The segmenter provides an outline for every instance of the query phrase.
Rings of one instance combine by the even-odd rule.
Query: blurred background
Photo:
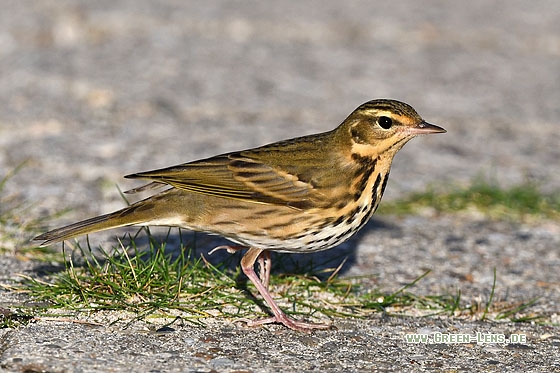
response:
[[[146,0],[0,0],[0,278],[3,284],[64,270],[64,265],[38,261],[39,249],[23,250],[38,231],[122,208],[125,204],[118,191],[142,185],[140,181],[122,179],[123,175],[172,165],[294,137],[333,129],[360,104],[375,98],[394,98],[411,104],[425,120],[448,129],[448,133],[414,139],[397,154],[381,208],[412,193],[443,187],[467,187],[482,176],[504,187],[537,185],[541,193],[560,193],[560,0],[383,1],[359,0],[244,1]],[[445,214],[430,208],[442,198],[438,193],[425,209],[410,215],[378,214],[363,230],[337,249],[299,256],[277,255],[274,260],[296,257],[295,263],[326,263],[334,268],[347,258],[341,275],[360,276],[360,291],[399,292],[431,270],[411,291],[416,295],[458,294],[463,306],[481,310],[519,310],[532,324],[482,322],[487,312],[461,317],[393,319],[383,312],[368,320],[337,322],[340,331],[308,337],[233,328],[219,319],[207,329],[177,326],[182,334],[155,335],[142,326],[141,333],[71,323],[32,322],[27,328],[3,329],[0,362],[3,369],[52,371],[83,366],[136,370],[167,360],[172,364],[195,364],[177,370],[220,370],[211,361],[236,361],[236,370],[271,369],[266,363],[298,370],[335,370],[338,363],[345,370],[403,366],[423,369],[514,365],[522,368],[557,361],[560,294],[560,197],[549,215],[520,219],[504,214],[496,220],[477,209]],[[529,345],[433,346],[406,344],[397,336],[411,332],[427,334],[433,331],[471,333],[496,329],[503,333],[531,330]],[[0,316],[8,317],[5,308],[28,302],[26,296],[0,289]],[[196,234],[196,245],[204,254],[217,245],[215,238]],[[123,235],[124,229],[91,235],[92,248],[100,240]],[[17,173],[3,183],[3,178],[21,165]],[[174,230],[169,240],[180,239]],[[544,321],[546,329],[534,325]]]
[[[28,162],[5,186],[7,193],[15,193],[36,204],[37,212],[50,212],[70,207],[74,210],[63,219],[81,218],[123,206],[114,184],[126,189],[139,183],[120,178],[125,174],[173,165],[221,153],[334,128],[358,105],[373,98],[395,98],[411,104],[428,121],[447,128],[448,134],[415,139],[397,155],[388,188],[388,199],[435,184],[467,184],[482,173],[508,185],[530,180],[538,182],[545,191],[558,190],[560,146],[560,3],[556,1],[487,1],[451,2],[440,0],[418,1],[309,1],[287,2],[238,1],[91,1],[49,0],[39,2],[2,0],[0,16],[0,176],[24,162]]]

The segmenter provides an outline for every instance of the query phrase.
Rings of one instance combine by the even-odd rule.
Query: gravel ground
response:
[[[4,192],[34,204],[28,214],[41,217],[68,207],[73,211],[53,223],[51,227],[123,206],[115,184],[125,189],[139,185],[121,175],[176,164],[220,153],[334,128],[358,105],[373,98],[388,97],[411,103],[427,121],[443,126],[449,133],[412,140],[397,156],[387,190],[386,200],[436,184],[465,184],[481,174],[497,178],[505,187],[528,180],[538,182],[546,193],[559,190],[560,126],[560,4],[556,1],[407,1],[393,2],[357,1],[243,2],[60,0],[33,2],[0,0],[0,176],[26,160],[26,166],[6,184]],[[379,315],[367,320],[333,320],[337,329],[305,335],[277,327],[250,329],[221,320],[210,320],[207,328],[182,325],[167,333],[152,332],[141,322],[126,329],[109,323],[115,315],[93,316],[102,326],[43,320],[21,328],[0,330],[0,367],[6,371],[88,372],[93,371],[345,371],[398,370],[560,371],[560,289],[560,223],[552,220],[527,224],[489,221],[476,215],[438,216],[430,214],[405,218],[378,217],[357,236],[337,249],[350,255],[344,274],[376,274],[375,286],[391,292],[429,269],[433,272],[414,289],[421,294],[437,294],[459,288],[465,300],[487,299],[493,278],[493,268],[497,268],[497,299],[513,304],[540,297],[532,312],[545,315],[552,326],[471,321],[452,318],[392,318]],[[526,344],[411,344],[404,341],[403,334],[432,332],[526,334]],[[0,280],[6,283],[21,273],[36,275],[41,265],[6,254],[0,257]],[[0,291],[0,306],[5,307],[24,301],[17,295]]]

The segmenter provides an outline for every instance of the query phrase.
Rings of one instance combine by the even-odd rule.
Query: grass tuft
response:
[[[240,271],[238,265],[240,257],[237,253],[220,262],[196,254],[192,248],[184,243],[179,229],[180,244],[174,248],[168,247],[166,239],[159,243],[147,230],[149,243],[139,248],[134,238],[109,249],[91,247],[88,242],[86,246],[63,246],[63,254],[20,244],[36,232],[41,220],[23,220],[27,210],[15,196],[5,196],[1,194],[6,184],[22,165],[0,180],[0,252],[10,252],[28,258],[48,260],[62,265],[53,265],[59,272],[38,278],[22,275],[23,281],[14,285],[0,285],[3,289],[28,293],[34,300],[33,305],[16,311],[0,308],[0,327],[15,327],[29,322],[39,315],[53,316],[53,309],[61,310],[55,316],[86,314],[98,311],[124,311],[123,319],[129,322],[151,318],[178,319],[201,325],[209,318],[241,319],[264,317],[266,308],[253,286]],[[302,318],[365,317],[377,312],[395,316],[427,316],[438,315],[523,322],[541,320],[541,316],[531,313],[530,308],[538,299],[512,304],[494,302],[496,275],[486,304],[464,301],[459,290],[452,294],[419,295],[414,292],[414,286],[427,276],[427,272],[392,293],[371,288],[367,277],[341,278],[338,274],[344,262],[344,258],[329,259],[329,263],[315,263],[305,260],[303,266],[290,255],[276,255],[271,280],[271,291],[285,312]],[[433,190],[412,196],[406,200],[385,204],[381,211],[387,213],[408,213],[429,207],[443,212],[467,210],[474,207],[491,216],[541,216],[559,218],[560,197],[554,195],[546,196],[539,193],[535,185],[529,184],[501,190],[496,184],[480,181],[467,188],[438,193]]]
[[[24,325],[26,325],[34,319],[34,317],[31,313],[18,311],[13,311],[6,308],[0,307],[0,329],[9,328],[15,328]]]
[[[191,251],[181,244],[180,249],[170,253],[166,249],[166,242],[158,244],[151,236],[148,250],[140,250],[132,239],[126,248],[122,243],[108,252],[101,248],[94,250],[88,245],[84,248],[78,245],[68,260],[65,261],[65,270],[53,276],[52,281],[44,281],[26,277],[26,289],[36,300],[49,302],[51,307],[79,311],[113,310],[133,312],[142,317],[158,312],[162,314],[170,310],[182,311],[184,319],[192,321],[211,316],[208,312],[217,309],[222,309],[223,315],[229,315],[227,304],[236,304],[249,308],[250,301],[240,292],[235,290],[235,280],[218,267],[210,265],[200,258],[194,258]],[[80,266],[74,262],[75,257],[81,257],[84,263]]]
[[[37,218],[30,212],[32,205],[28,203],[24,203],[19,195],[15,194],[7,195],[5,191],[5,187],[14,176],[25,166],[27,162],[22,162],[21,164],[6,174],[0,181],[0,254],[10,252],[15,254],[19,257],[27,260],[31,258],[46,261],[53,260],[52,251],[46,249],[38,248],[34,245],[29,245],[29,239],[37,232],[38,228],[44,225],[45,218]],[[65,212],[49,216],[50,219],[61,215]]]
[[[423,209],[432,209],[438,212],[459,212],[473,209],[491,218],[522,220],[533,218],[539,218],[560,219],[560,193],[544,194],[540,191],[537,184],[529,182],[505,188],[501,187],[498,182],[481,177],[476,179],[467,187],[446,188],[442,191],[431,188],[424,192],[412,194],[406,198],[397,201],[380,204],[379,213],[384,214],[394,214],[398,215],[415,213]]]
[[[63,271],[54,275],[47,281],[25,276],[20,289],[28,293],[40,304],[47,303],[48,307],[81,313],[104,310],[132,312],[136,315],[135,320],[149,317],[181,319],[196,324],[203,324],[204,319],[215,317],[233,320],[262,317],[266,316],[257,305],[264,305],[252,284],[247,282],[236,264],[240,257],[236,254],[220,263],[212,263],[203,256],[195,256],[194,252],[181,242],[179,250],[169,250],[164,242],[159,244],[151,234],[149,246],[144,250],[137,247],[132,237],[127,247],[122,243],[108,251],[77,246],[67,260]],[[321,263],[314,267],[305,267],[294,274],[276,274],[283,269],[275,268],[271,277],[271,290],[283,309],[289,314],[304,318],[363,317],[379,312],[395,316],[411,315],[422,316],[442,315],[487,318],[503,318],[518,321],[534,320],[525,313],[534,302],[508,308],[501,304],[498,310],[494,310],[493,303],[494,285],[487,304],[483,306],[463,303],[461,293],[425,296],[416,294],[411,291],[429,272],[423,274],[410,283],[391,293],[384,292],[364,286],[366,278],[338,278],[340,266],[326,267]],[[83,264],[79,265],[75,262],[74,257],[83,257]]]

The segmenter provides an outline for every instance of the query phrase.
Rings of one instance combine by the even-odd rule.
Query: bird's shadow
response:
[[[119,239],[113,238],[110,244],[103,247],[117,247],[132,248],[128,252],[137,255],[154,248],[165,250],[165,254],[170,256],[172,260],[182,254],[182,250],[189,250],[190,258],[202,258],[206,262],[219,269],[231,273],[238,273],[235,279],[237,287],[247,292],[249,296],[254,297],[247,289],[247,277],[237,270],[245,250],[241,250],[231,253],[226,250],[218,250],[211,252],[214,248],[222,246],[236,246],[232,242],[218,236],[188,231],[183,229],[150,228],[147,234],[137,230],[129,229],[127,234]],[[345,242],[331,249],[312,253],[272,253],[272,266],[271,273],[277,275],[301,275],[316,278],[322,281],[326,280],[336,272],[336,275],[345,275],[356,263],[357,249],[364,237],[375,231],[397,229],[393,225],[378,219],[371,219],[366,226]],[[95,256],[95,261],[102,265],[107,261],[111,251],[92,245],[88,242],[82,246],[88,249],[75,249],[70,251],[70,257],[74,266],[86,266],[89,257]],[[65,265],[56,266],[48,265],[48,268],[40,264],[33,269],[34,273],[51,274],[65,270]],[[259,298],[254,301],[260,302]]]
[[[350,268],[356,264],[356,250],[365,236],[370,234],[374,231],[397,229],[394,225],[378,219],[371,219],[366,226],[345,242],[331,249],[317,252],[305,253],[280,253],[272,252],[272,274],[281,274],[310,275],[322,279],[326,279],[336,270],[339,275],[345,274]],[[181,250],[191,250],[190,255],[195,258],[202,257],[209,263],[222,269],[234,271],[239,265],[240,261],[246,250],[237,250],[233,253],[226,250],[212,250],[218,247],[239,246],[224,238],[208,234],[177,229],[173,231],[162,229],[156,231],[152,229],[149,235],[136,235],[133,240],[136,247],[148,247],[150,243],[165,243],[166,254],[179,255]],[[131,240],[129,236],[120,241],[124,246],[131,245]]]

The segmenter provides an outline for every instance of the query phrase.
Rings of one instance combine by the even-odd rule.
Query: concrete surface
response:
[[[559,190],[560,125],[560,4],[556,1],[361,1],[239,2],[217,1],[0,1],[0,176],[27,160],[27,164],[7,185],[4,192],[31,203],[30,218],[72,207],[72,212],[50,223],[52,227],[123,206],[114,184],[124,189],[139,185],[120,177],[131,172],[153,169],[286,138],[328,130],[339,124],[356,106],[372,98],[389,97],[411,103],[426,120],[447,128],[448,134],[415,139],[397,155],[385,199],[436,184],[465,184],[481,173],[498,179],[505,186],[529,180],[539,182],[545,192]],[[432,294],[459,288],[465,301],[487,300],[494,266],[498,271],[497,299],[512,304],[540,297],[532,312],[546,316],[549,325],[483,322],[451,318],[391,318],[378,315],[368,320],[332,320],[337,329],[304,335],[276,326],[254,330],[223,320],[208,320],[207,328],[179,324],[167,333],[153,332],[141,321],[126,329],[120,324],[110,325],[113,315],[98,314],[87,317],[102,326],[45,320],[21,328],[0,330],[0,369],[17,372],[170,371],[460,371],[560,371],[559,349],[560,223],[554,220],[530,223],[492,222],[475,215],[435,216],[429,214],[405,218],[378,217],[361,233],[340,248],[351,257],[344,274],[377,274],[375,286],[391,292],[431,268],[432,274],[418,285],[417,293]],[[402,339],[405,333],[525,333],[526,344],[408,344]],[[1,257],[0,275],[3,283],[13,280],[18,272],[37,276],[39,263],[21,261],[10,251]],[[26,300],[11,293],[0,292],[0,306],[8,308]],[[101,235],[90,238],[101,240],[111,236]]]

